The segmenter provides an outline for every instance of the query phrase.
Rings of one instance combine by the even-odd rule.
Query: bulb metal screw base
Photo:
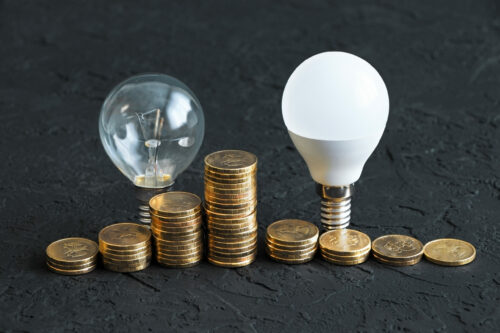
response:
[[[354,185],[352,184],[344,186],[327,186],[320,184],[316,184],[316,190],[321,198],[321,223],[326,230],[331,230],[347,228],[350,224],[351,206],[351,198],[354,192]]]
[[[136,186],[136,198],[139,202],[138,211],[138,221],[146,225],[151,225],[151,217],[149,209],[149,200],[154,196],[163,193],[168,192],[173,190],[173,184],[163,188],[145,188]]]

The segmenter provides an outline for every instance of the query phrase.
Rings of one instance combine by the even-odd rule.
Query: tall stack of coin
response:
[[[203,240],[201,199],[196,195],[191,193],[174,191],[161,194],[154,196],[149,203],[151,218],[152,219],[151,228],[155,240],[156,254],[157,262],[165,266],[172,267],[191,267],[198,264],[203,259]]]
[[[205,157],[205,206],[208,235],[208,260],[213,264],[225,267],[240,267],[248,265],[255,260],[257,251],[257,221],[256,217],[257,195],[256,175],[257,165],[257,159],[255,155],[244,151],[234,150],[226,150],[210,154]]]
[[[355,265],[365,262],[369,257],[371,246],[371,241],[368,235],[358,231],[350,229],[338,229],[323,233],[319,239],[319,244],[322,257],[327,261],[340,265]]]
[[[142,270],[150,265],[152,253],[151,244],[151,232],[147,227],[133,223],[118,223],[106,227],[101,230],[99,234],[99,249],[102,255],[103,266],[107,269],[119,272],[132,272]]]
[[[98,252],[98,246],[95,242],[88,239],[74,237],[76,238],[69,238],[61,239],[50,244],[46,249],[46,263],[49,269],[54,272],[65,275],[76,275],[88,273],[95,269],[97,264]]]
[[[307,262],[313,259],[317,249],[317,245],[319,230],[315,225],[307,221],[292,219],[283,220],[277,221],[268,226],[266,236],[266,251],[271,258],[276,261],[289,264],[298,264]]]
[[[403,235],[385,235],[374,240],[372,244],[372,252],[375,259],[382,263],[394,266],[408,266],[416,264],[421,260],[423,253],[423,246],[421,242],[415,238]]]

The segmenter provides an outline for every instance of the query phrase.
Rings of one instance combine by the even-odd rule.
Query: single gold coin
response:
[[[306,221],[295,219],[286,219],[277,221],[268,226],[266,237],[275,244],[292,245],[317,244],[319,229],[313,224]]]
[[[371,241],[368,235],[353,229],[339,229],[325,232],[319,238],[319,245],[322,251],[337,255],[352,256],[370,251],[371,247]]]
[[[439,239],[428,242],[424,248],[424,254],[426,259],[434,263],[445,266],[458,266],[465,265],[473,261],[476,256],[476,250],[474,246],[468,242],[456,239],[444,238],[446,239]]]
[[[134,223],[129,223],[118,223],[107,226],[100,231],[98,235],[100,247],[108,248],[118,250],[130,250],[140,248],[146,246],[150,242],[151,236],[151,232],[147,227]]]
[[[423,256],[413,257],[412,259],[394,260],[395,259],[388,260],[382,257],[378,256],[374,253],[373,252],[373,257],[379,262],[385,264],[393,266],[411,266],[416,264],[420,262],[422,257]]]
[[[88,263],[96,263],[98,252],[98,247],[97,243],[88,239],[74,237],[72,238],[66,238],[58,240],[50,244],[46,249],[46,255],[52,262],[64,265],[78,265]]]
[[[92,271],[96,268],[95,264],[91,266],[86,267],[79,269],[62,269],[55,266],[49,262],[46,263],[48,268],[50,271],[63,275],[79,275],[88,273]]]
[[[198,213],[201,209],[201,199],[196,195],[192,193],[175,191],[155,195],[149,202],[150,212],[155,215],[165,217],[180,217],[193,215]]]
[[[377,257],[387,260],[411,260],[422,256],[423,252],[423,246],[421,242],[413,237],[402,235],[386,235],[375,239],[372,243],[372,250]]]
[[[251,172],[256,169],[257,165],[257,157],[253,154],[245,151],[237,150],[224,150],[222,151],[215,152],[206,156],[204,160],[206,169],[211,170],[215,172],[226,174],[236,174],[247,173]]]

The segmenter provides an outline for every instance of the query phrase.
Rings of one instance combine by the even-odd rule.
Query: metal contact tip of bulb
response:
[[[344,186],[326,186],[321,184],[317,184],[316,189],[321,198],[321,223],[326,230],[331,230],[347,228],[350,224],[351,202],[351,197],[354,192],[354,185],[352,184]]]
[[[136,197],[139,202],[138,210],[138,214],[137,218],[139,222],[149,226],[151,223],[151,217],[149,209],[149,200],[155,195],[171,191],[173,190],[173,184],[163,188],[146,188],[135,186],[136,193]]]

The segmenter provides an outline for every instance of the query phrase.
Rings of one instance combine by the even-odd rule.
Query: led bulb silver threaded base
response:
[[[173,190],[173,183],[167,187],[161,188],[145,188],[136,186],[136,197],[139,202],[138,213],[138,221],[146,225],[151,225],[151,217],[149,209],[149,201],[153,196]]]
[[[321,197],[321,223],[326,230],[331,230],[347,228],[350,224],[351,202],[351,197],[354,191],[354,185],[352,184],[345,186],[328,186],[317,184],[316,187],[317,192]]]

